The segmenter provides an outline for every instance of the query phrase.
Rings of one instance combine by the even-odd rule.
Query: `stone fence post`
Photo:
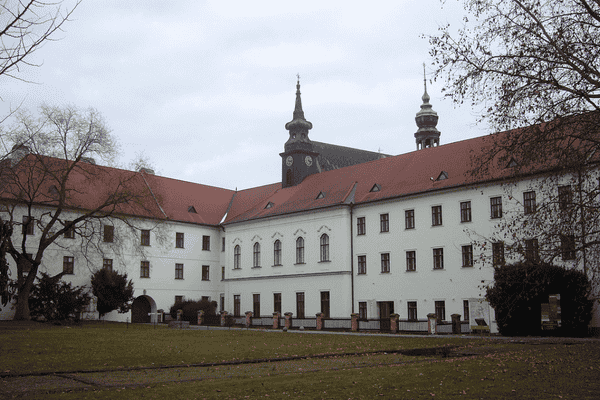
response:
[[[429,313],[431,314],[427,314],[428,320],[428,333],[431,334],[436,334],[437,332],[436,326],[437,324],[437,315],[434,313]]]
[[[285,312],[287,313],[284,313],[285,319],[285,328],[288,330],[292,328],[292,317],[293,313],[289,312]]]
[[[321,330],[323,329],[323,325],[324,313],[321,312],[316,314],[316,330]]]
[[[273,329],[279,329],[280,321],[280,313],[278,312],[274,312],[273,315]]]
[[[359,314],[355,313],[351,313],[351,331],[353,332],[357,332],[359,329],[359,324],[358,320]]]
[[[182,321],[183,311],[184,310],[181,309],[177,310],[177,321]]]
[[[221,314],[220,321],[220,325],[225,327],[227,318],[228,312],[226,311],[222,311]]]
[[[390,316],[390,329],[391,333],[397,333],[399,330],[399,315],[394,313],[393,312]]]
[[[248,311],[244,314],[246,315],[245,324],[246,328],[249,328],[251,325],[252,311]]]
[[[198,325],[202,325],[203,321],[203,316],[204,312],[203,310],[199,310],[197,314],[197,323]]]

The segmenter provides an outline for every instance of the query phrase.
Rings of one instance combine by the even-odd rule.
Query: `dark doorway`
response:
[[[144,296],[140,296],[134,300],[131,311],[132,315],[132,323],[151,323],[151,316],[148,314],[151,313],[151,305],[148,299]]]
[[[389,331],[391,328],[390,320],[390,316],[394,313],[394,301],[385,301],[383,302],[377,302],[378,306],[380,322],[380,331]]]

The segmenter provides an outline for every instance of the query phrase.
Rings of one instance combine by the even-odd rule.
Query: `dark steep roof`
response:
[[[317,162],[320,172],[333,170],[384,158],[391,156],[386,154],[330,144],[316,141],[312,141],[314,151],[320,153],[317,158]]]

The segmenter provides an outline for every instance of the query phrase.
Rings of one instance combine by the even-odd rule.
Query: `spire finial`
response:
[[[294,110],[293,115],[293,120],[286,124],[286,129],[290,130],[290,134],[293,135],[291,131],[294,130],[301,129],[304,133],[304,137],[308,137],[308,130],[312,128],[312,124],[305,119],[304,114],[302,107],[300,87],[299,81],[300,77],[299,73],[297,73],[296,98]]]

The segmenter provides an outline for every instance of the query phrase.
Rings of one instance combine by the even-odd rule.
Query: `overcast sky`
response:
[[[429,76],[432,71],[428,42],[420,35],[436,32],[440,24],[459,25],[463,13],[460,4],[452,0],[443,6],[438,0],[406,0],[362,2],[332,1],[273,2],[84,0],[77,8],[56,42],[47,43],[33,58],[42,66],[22,68],[19,76],[36,84],[1,78],[2,100],[0,112],[23,102],[25,108],[34,109],[40,104],[94,107],[102,113],[123,148],[119,163],[127,165],[141,153],[147,157],[159,175],[231,189],[242,189],[281,181],[281,153],[288,134],[283,125],[292,119],[295,96],[296,73],[300,74],[303,107],[306,118],[314,125],[308,136],[313,140],[397,155],[415,150],[415,115],[419,110],[423,88],[423,61]],[[433,109],[438,112],[442,144],[488,134],[484,128],[474,126],[473,110],[468,107],[457,108],[441,95],[444,82],[427,83]]]

